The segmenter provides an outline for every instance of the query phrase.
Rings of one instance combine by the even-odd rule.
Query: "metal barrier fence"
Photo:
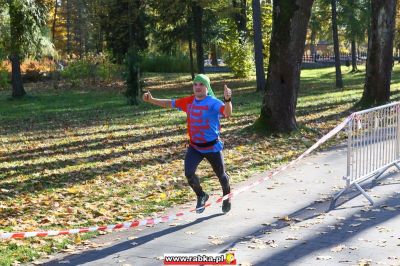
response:
[[[325,54],[321,55],[317,54],[313,55],[308,54],[304,54],[302,58],[302,62],[305,63],[311,63],[322,62],[320,63],[327,62],[335,62],[335,55],[333,54]],[[351,61],[353,55],[345,53],[341,53],[343,54],[340,54],[340,59],[343,63],[344,62],[348,60]],[[356,55],[357,62],[358,61],[362,61],[366,60],[367,56],[367,54],[365,53],[361,53]]]
[[[398,164],[400,160],[399,148],[400,146],[400,103],[396,102],[382,106],[354,113],[352,119],[348,124],[347,174],[344,178],[347,186],[334,197],[334,201],[345,191],[354,185],[373,205],[374,203],[371,197],[361,188],[360,183],[370,178],[378,179],[389,167],[396,166],[400,171],[400,165]]]

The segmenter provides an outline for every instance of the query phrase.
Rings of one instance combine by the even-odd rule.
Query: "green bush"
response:
[[[67,66],[62,72],[62,77],[67,79],[72,80],[84,79],[89,77],[89,62],[88,62],[83,59],[84,60],[80,60],[69,62]]]
[[[0,65],[0,90],[5,90],[9,88],[10,84],[8,71]]]
[[[221,46],[226,52],[224,59],[225,62],[229,67],[236,77],[240,77],[241,78],[250,76],[253,71],[254,67],[253,52],[252,54],[253,49],[250,42],[246,42],[242,43],[239,42],[239,34],[235,31],[231,31],[231,33],[226,35],[226,39],[221,42]]]
[[[61,76],[72,81],[74,83],[84,79],[92,79],[94,82],[99,79],[107,82],[115,78],[121,78],[121,70],[122,66],[112,63],[107,55],[100,54],[98,55],[88,55],[81,59],[74,61],[70,61],[67,66],[62,72]]]
[[[112,63],[109,61],[105,61],[104,63],[99,65],[97,68],[97,75],[103,80],[108,82],[116,78],[122,78],[122,74],[121,74],[123,70],[123,66]]]
[[[8,88],[10,84],[9,75],[7,69],[3,66],[2,62],[6,57],[6,55],[4,51],[0,45],[0,90],[3,90],[8,89]]]
[[[175,56],[160,54],[149,54],[144,56],[141,65],[142,72],[152,72],[175,73],[190,73],[190,57],[183,55],[175,55]]]

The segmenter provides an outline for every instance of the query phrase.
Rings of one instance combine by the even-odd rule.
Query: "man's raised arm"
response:
[[[170,108],[172,107],[172,100],[168,99],[162,99],[154,98],[151,94],[149,90],[148,92],[144,93],[143,96],[143,101],[162,107],[167,108],[167,107]]]
[[[224,85],[224,100],[225,104],[224,115],[226,117],[230,117],[232,114],[232,104],[231,100],[232,96],[232,92],[231,89],[228,88],[227,85]]]

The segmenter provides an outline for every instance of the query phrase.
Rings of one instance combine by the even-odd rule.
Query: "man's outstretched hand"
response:
[[[143,101],[147,102],[151,102],[149,101],[154,98],[152,96],[150,92],[151,91],[146,91],[148,92],[144,93],[142,99],[143,97]]]

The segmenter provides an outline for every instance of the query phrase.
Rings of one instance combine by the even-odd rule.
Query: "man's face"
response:
[[[195,97],[199,99],[202,99],[206,97],[208,92],[208,90],[206,86],[203,83],[199,82],[195,82],[193,85],[193,89]]]

